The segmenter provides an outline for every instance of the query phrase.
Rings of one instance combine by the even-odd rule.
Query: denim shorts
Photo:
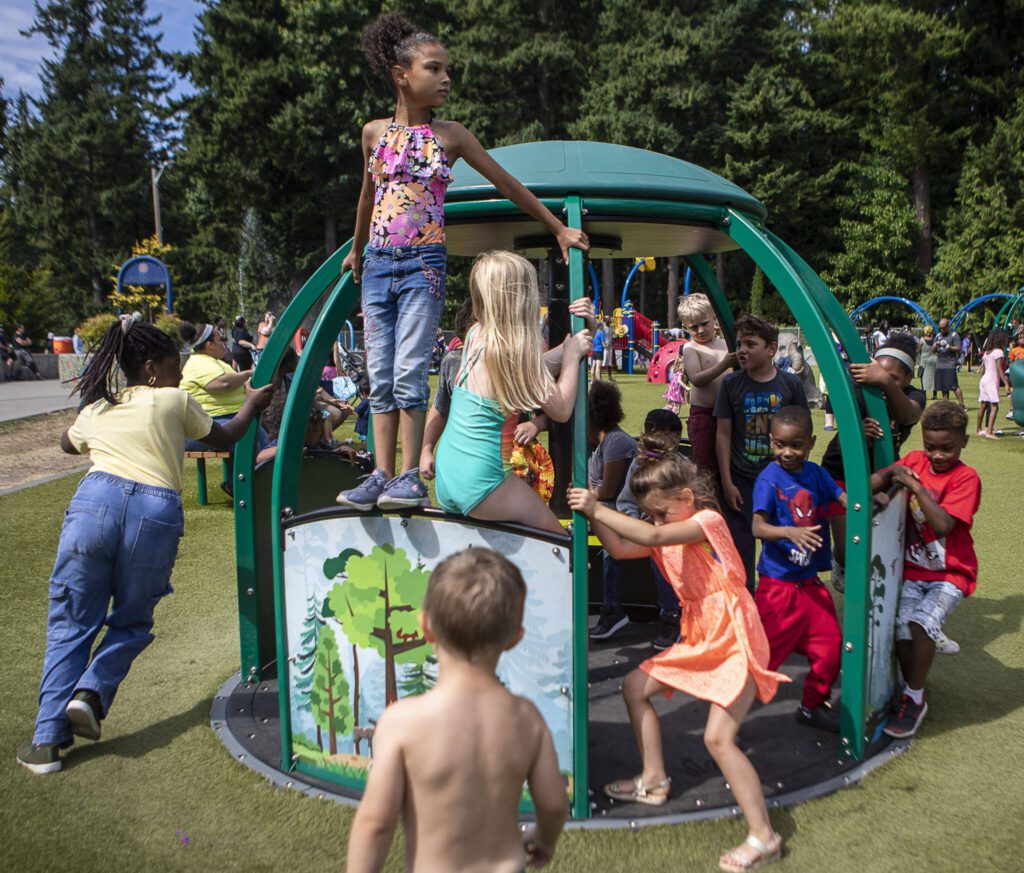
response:
[[[367,247],[364,256],[361,288],[368,376],[371,388],[370,403],[372,412],[379,414],[401,409],[426,411],[429,399],[428,373],[431,353],[444,303],[446,276],[447,251],[443,243],[421,246]]]
[[[906,580],[902,583],[897,616],[897,640],[912,640],[909,624],[914,623],[922,627],[929,637],[936,641],[942,636],[941,628],[951,612],[960,602],[964,596],[961,590],[951,583],[944,581],[928,581]]]

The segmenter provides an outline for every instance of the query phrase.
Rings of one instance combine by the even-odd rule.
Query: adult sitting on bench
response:
[[[245,385],[252,374],[252,370],[237,371],[225,360],[227,351],[218,331],[208,324],[194,325],[185,321],[178,329],[182,339],[192,347],[192,352],[182,371],[180,388],[195,397],[206,413],[219,423],[231,420],[245,401]],[[225,460],[227,480],[220,486],[233,497],[233,457]],[[213,451],[214,447],[186,438],[185,450],[190,451]],[[257,452],[267,447],[268,437],[263,428],[259,426],[257,440]]]

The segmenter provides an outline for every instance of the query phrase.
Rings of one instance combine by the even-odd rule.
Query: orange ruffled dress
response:
[[[692,696],[726,707],[734,703],[744,688],[748,674],[754,677],[758,698],[766,703],[774,697],[779,683],[791,681],[787,676],[767,669],[770,649],[754,600],[745,587],[745,572],[723,517],[712,510],[700,510],[691,517],[705,532],[706,542],[655,548],[652,557],[681,600],[681,641],[641,664],[639,668],[659,682]]]

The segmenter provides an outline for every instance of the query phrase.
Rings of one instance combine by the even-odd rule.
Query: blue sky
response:
[[[0,0],[0,75],[3,79],[5,96],[12,97],[20,88],[31,96],[38,96],[41,90],[38,77],[42,60],[49,55],[49,47],[44,39],[37,34],[28,40],[19,34],[31,25],[34,15],[34,0]],[[150,16],[158,14],[164,16],[157,29],[164,34],[162,45],[168,51],[184,51],[194,47],[193,27],[201,5],[195,0],[148,0],[147,9]]]

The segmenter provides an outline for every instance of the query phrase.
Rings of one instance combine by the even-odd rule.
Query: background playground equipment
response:
[[[992,293],[983,295],[973,299],[963,306],[954,314],[950,320],[950,327],[951,331],[956,332],[973,309],[996,300],[1013,300],[1016,295],[1005,293]]]
[[[120,296],[125,286],[161,286],[165,288],[167,313],[173,313],[173,293],[170,273],[167,267],[161,260],[149,255],[139,255],[131,258],[124,263],[119,270],[116,282],[116,291]]]
[[[1001,327],[1008,330],[1012,322],[1024,314],[1024,286],[1022,286],[1007,300],[1003,304],[993,321],[993,327]]]
[[[553,730],[577,821],[592,816],[589,783],[623,746],[620,733],[608,734],[608,723],[625,718],[612,689],[590,701],[588,677],[587,529],[577,516],[569,541],[513,525],[484,524],[432,510],[398,515],[352,514],[334,505],[332,496],[361,472],[352,464],[302,454],[308,410],[327,354],[359,300],[350,273],[338,279],[340,264],[352,246],[349,240],[314,273],[284,312],[257,365],[253,384],[269,382],[284,351],[305,318],[319,307],[285,405],[276,462],[254,467],[255,426],[236,448],[235,516],[241,651],[241,674],[224,689],[232,701],[250,699],[265,719],[253,720],[252,740],[275,717],[281,730],[268,753],[264,737],[247,748],[287,778],[359,794],[373,731],[372,718],[389,700],[430,686],[430,649],[418,635],[415,616],[429,570],[440,557],[472,541],[498,548],[525,569],[530,587],[523,658],[509,657],[502,676],[537,703]],[[741,248],[754,260],[792,310],[830,388],[841,440],[849,502],[840,751],[802,735],[809,748],[795,754],[817,755],[831,770],[783,797],[781,780],[773,804],[840,786],[867,753],[878,761],[880,721],[893,688],[892,644],[895,564],[901,554],[896,524],[872,525],[868,451],[857,402],[832,336],[833,330],[853,362],[869,360],[854,326],[822,281],[800,257],[764,226],[765,209],[755,198],[720,177],[683,161],[650,152],[600,143],[546,142],[497,148],[492,155],[570,225],[588,231],[592,258],[681,256],[705,286],[727,338],[732,336],[733,313],[704,255]],[[585,295],[585,255],[574,248],[563,265],[544,230],[469,168],[463,168],[445,203],[449,254],[467,256],[499,247],[549,261],[551,336],[564,335],[568,300]],[[554,429],[550,447],[561,481],[586,482],[587,402],[584,363],[572,426]],[[864,390],[868,414],[882,423],[886,435],[872,446],[875,466],[894,459],[884,402],[877,389]],[[713,806],[690,815],[732,814],[731,800],[723,793]],[[592,745],[589,707],[615,714],[596,718]],[[266,700],[277,668],[276,708]],[[610,809],[607,820],[637,812]],[[615,677],[610,661],[601,671]]]
[[[855,324],[867,309],[885,303],[899,303],[913,310],[927,325],[931,326],[934,332],[938,333],[937,325],[925,309],[917,303],[906,298],[897,296],[883,295],[871,299],[857,306],[850,314],[850,320]]]

